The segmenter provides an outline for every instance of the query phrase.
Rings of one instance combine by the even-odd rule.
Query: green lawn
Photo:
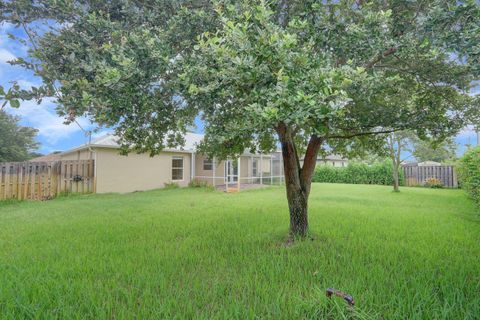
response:
[[[344,317],[386,319],[480,319],[480,220],[473,205],[460,190],[437,190],[417,188],[403,188],[401,193],[392,193],[390,187],[355,185],[316,184],[312,189],[310,204],[310,225],[314,238],[285,247],[284,242],[288,229],[288,216],[284,189],[279,187],[228,194],[200,189],[173,189],[123,195],[98,195],[76,196],[44,202],[7,203],[0,205],[0,319],[78,319],[215,318],[232,319],[261,318],[284,319],[338,318]],[[327,287],[336,287],[354,296],[357,306],[352,312],[341,299],[328,301],[324,294]]]

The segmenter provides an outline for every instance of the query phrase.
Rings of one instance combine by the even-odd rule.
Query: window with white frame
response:
[[[210,159],[204,159],[203,162],[203,170],[209,170],[207,171],[213,170],[213,161]]]
[[[183,180],[184,172],[184,158],[182,157],[172,157],[172,181],[179,181]]]
[[[258,172],[258,161],[257,159],[253,159],[252,166],[252,176],[256,177]]]

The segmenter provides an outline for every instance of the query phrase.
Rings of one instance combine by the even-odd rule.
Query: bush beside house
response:
[[[393,185],[393,167],[390,161],[384,161],[370,165],[359,163],[349,163],[347,167],[341,167],[319,166],[316,169],[313,179],[314,182],[335,183],[362,184]],[[400,185],[404,185],[404,179],[403,170],[399,170]]]
[[[458,175],[462,188],[467,191],[476,203],[480,206],[480,147],[476,147],[466,152],[464,156],[460,159],[457,167]]]

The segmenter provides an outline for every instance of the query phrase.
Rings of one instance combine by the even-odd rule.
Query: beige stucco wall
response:
[[[94,150],[90,151],[87,149],[83,149],[83,150],[71,152],[66,154],[62,154],[61,157],[62,160],[87,160],[94,159]]]
[[[251,158],[249,157],[241,157],[240,164],[240,172],[241,182],[244,182],[244,179],[241,178],[243,178],[252,176],[251,175]]]
[[[172,172],[172,157],[183,157],[184,161],[184,173],[182,181],[173,181],[183,187],[187,186],[190,181],[191,163],[191,154],[187,153],[163,152],[159,155],[151,157],[147,154],[140,154],[132,153],[126,156],[120,155],[118,149],[97,148],[95,160],[96,170],[96,189],[97,193],[117,192],[122,193],[155,189],[164,187],[166,183],[172,182],[171,178]]]

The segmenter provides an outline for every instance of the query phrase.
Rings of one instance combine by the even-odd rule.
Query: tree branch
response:
[[[332,139],[348,139],[360,136],[371,135],[381,134],[385,134],[392,133],[397,131],[404,130],[402,127],[402,129],[398,128],[400,129],[394,129],[378,131],[364,132],[357,133],[348,135],[336,135],[328,136],[325,138]]]
[[[370,69],[371,68],[376,64],[385,58],[395,53],[398,49],[395,47],[391,47],[380,54],[371,61],[366,64],[365,67],[366,69]]]
[[[288,0],[280,0],[278,4],[278,24],[283,28],[285,28],[288,22]]]
[[[320,148],[324,140],[316,135],[312,135],[308,144],[306,152],[304,157],[303,166],[301,170],[301,176],[305,191],[308,196],[310,191],[311,181],[316,164],[317,156]]]

